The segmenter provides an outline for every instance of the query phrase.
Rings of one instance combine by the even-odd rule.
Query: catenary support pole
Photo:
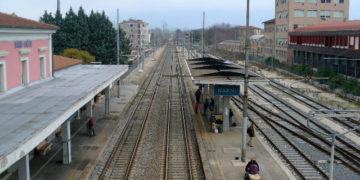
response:
[[[334,163],[335,147],[336,136],[334,135],[332,135],[332,138],[331,151],[330,167],[330,175],[329,179],[332,180],[333,180],[333,177]]]
[[[119,79],[117,82],[117,98],[120,98],[120,84],[121,84]]]
[[[119,26],[119,8],[117,8],[117,21],[116,25],[117,35],[117,65],[121,64],[120,63],[120,46],[119,33],[119,29],[120,31]]]
[[[249,82],[248,75],[248,71],[249,51],[249,21],[250,15],[249,11],[250,5],[250,0],[247,0],[246,22],[246,33],[245,50],[246,54],[245,63],[244,91],[244,97],[243,112],[243,116],[242,135],[242,139],[241,158],[242,162],[246,162],[246,143],[247,135],[246,130],[247,132],[248,116],[248,80]]]
[[[92,118],[93,116],[93,107],[92,109],[93,100],[90,100],[86,105],[86,114],[87,118]]]
[[[67,120],[62,126],[62,135],[63,153],[63,164],[70,164],[71,162],[71,137],[70,120]]]
[[[203,59],[205,55],[205,44],[204,40],[205,32],[205,12],[203,12],[203,22],[202,37],[202,55]]]
[[[105,114],[109,114],[110,112],[110,89],[108,86],[105,90]]]
[[[21,180],[30,180],[30,170],[29,159],[29,155],[27,154],[19,160],[17,164],[18,166],[18,179]]]

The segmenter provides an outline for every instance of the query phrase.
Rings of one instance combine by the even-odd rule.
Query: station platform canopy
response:
[[[207,85],[205,84],[220,85],[239,85],[244,83],[245,71],[244,67],[233,63],[227,60],[219,59],[211,57],[200,58],[190,59],[186,60],[187,67],[190,73],[193,83],[198,84]],[[249,79],[259,80],[260,76],[253,72],[249,70]]]
[[[94,98],[93,97],[108,87],[114,82],[118,80],[128,71],[128,65],[78,65],[55,72],[55,78],[50,80],[23,88],[23,89],[1,98],[0,105],[0,173],[4,171],[35,148],[39,144],[55,131],[59,127],[72,115],[76,112],[83,106]]]

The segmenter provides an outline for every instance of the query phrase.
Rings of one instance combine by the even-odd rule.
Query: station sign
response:
[[[240,95],[240,86],[234,85],[215,85],[214,88],[214,95],[217,96],[235,96]]]

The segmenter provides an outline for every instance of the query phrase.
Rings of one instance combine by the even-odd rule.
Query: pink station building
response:
[[[35,21],[3,13],[0,12],[0,95],[16,89],[20,89],[21,87],[26,86],[40,80],[44,80],[52,77],[52,34],[56,32],[57,28],[56,26],[42,23]]]

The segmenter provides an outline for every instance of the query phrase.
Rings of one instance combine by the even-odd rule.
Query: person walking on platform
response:
[[[256,158],[252,158],[248,163],[245,168],[245,174],[244,179],[247,180],[260,180],[261,178],[259,174],[259,166],[255,159]]]
[[[248,146],[253,147],[252,140],[253,142],[253,139],[255,136],[254,124],[252,121],[251,124],[248,128],[247,131],[248,136],[249,134],[249,142],[248,140],[247,145],[250,145]]]
[[[91,136],[95,136],[94,123],[93,119],[91,117],[88,121],[87,125],[88,129],[88,135]]]
[[[214,98],[211,98],[209,108],[210,111],[213,112],[215,108],[215,103]]]
[[[234,120],[234,114],[231,108],[229,111],[229,117],[231,125],[234,127],[236,126],[236,122]]]
[[[209,106],[209,102],[207,98],[206,98],[203,105],[203,116],[207,116],[207,111]]]
[[[195,93],[196,102],[195,107],[195,111],[197,114],[200,104],[201,92],[201,88],[199,88]]]

